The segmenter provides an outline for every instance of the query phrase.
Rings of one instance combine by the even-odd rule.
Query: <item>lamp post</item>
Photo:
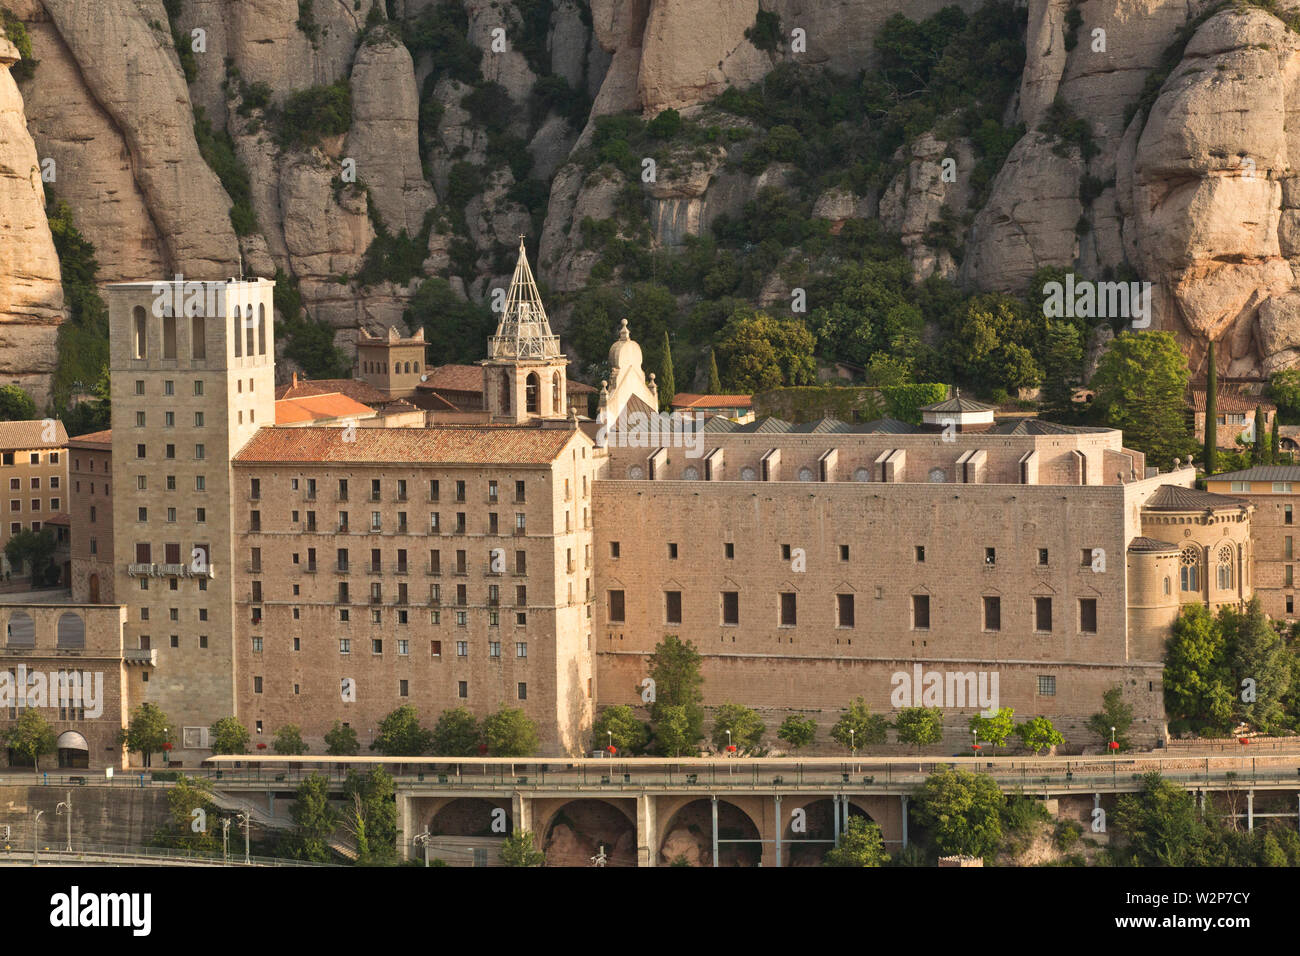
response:
[[[33,830],[33,866],[39,865],[39,820],[45,811],[41,810],[35,811]]]
[[[424,863],[425,867],[430,867],[430,853],[429,846],[431,835],[427,827],[420,833],[415,836],[413,842],[418,846],[423,848]]]
[[[1114,787],[1117,782],[1117,758],[1118,744],[1115,738],[1116,729],[1113,725],[1111,728],[1111,739],[1109,745],[1112,755],[1112,782]]]
[[[228,832],[230,827],[231,821],[229,817],[222,817],[221,821],[223,842],[223,865],[228,865]]]
[[[56,806],[56,814],[66,814],[67,818],[66,822],[67,826],[66,851],[72,853],[72,825],[71,814],[72,810],[71,791],[67,791],[67,800],[58,803]]]
[[[245,840],[245,855],[244,860],[245,864],[251,864],[249,852],[249,846],[251,823],[251,818],[247,810],[243,810],[238,813],[237,817],[240,827],[244,830]]]
[[[165,770],[169,765],[169,752],[168,743],[170,742],[168,736],[168,727],[163,727],[163,738],[164,736],[163,748],[164,764]]]
[[[607,730],[609,741],[607,752],[611,759],[614,751],[612,740],[612,730]]]

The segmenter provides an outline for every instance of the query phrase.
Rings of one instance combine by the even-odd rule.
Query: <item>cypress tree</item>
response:
[[[1215,366],[1216,356],[1215,342],[1209,342],[1205,414],[1205,429],[1204,467],[1206,475],[1217,472],[1217,374]]]
[[[675,394],[675,384],[670,342],[667,329],[664,333],[662,368],[657,383],[661,412],[669,409]]]
[[[708,393],[714,395],[721,394],[721,385],[716,360],[716,352],[710,348],[708,387]]]
[[[1252,460],[1254,464],[1268,464],[1268,440],[1264,414],[1261,406],[1257,405],[1254,416],[1254,445],[1252,453]]]
[[[1275,412],[1272,423],[1270,439],[1270,464],[1280,464],[1280,444],[1278,418],[1278,414]]]

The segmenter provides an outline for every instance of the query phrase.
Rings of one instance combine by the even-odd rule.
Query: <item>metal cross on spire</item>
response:
[[[496,334],[489,339],[488,356],[492,359],[541,359],[561,357],[559,338],[552,334],[540,294],[528,263],[525,248],[525,237],[521,234],[518,261],[506,296],[501,319]]]

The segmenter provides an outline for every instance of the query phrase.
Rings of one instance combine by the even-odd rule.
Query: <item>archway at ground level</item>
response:
[[[677,865],[713,866],[712,848],[713,832],[711,799],[703,798],[689,803],[679,809],[661,830],[664,835],[659,848],[659,865]],[[758,842],[725,842],[738,840],[759,841],[760,835],[757,825],[741,808],[723,799],[717,799],[719,849],[718,866],[759,866],[762,855],[762,844]]]
[[[56,742],[58,765],[61,768],[85,769],[89,767],[88,745],[86,739],[81,734],[74,731],[66,731],[59,736]]]
[[[510,802],[504,799],[476,798],[457,798],[450,801],[434,813],[428,824],[430,836],[489,837],[505,837],[513,830]]]
[[[783,866],[817,866],[821,864],[825,855],[834,845],[833,841],[836,835],[835,818],[835,802],[828,798],[814,800],[799,807],[783,806]],[[869,814],[858,806],[849,803],[849,819],[860,818],[870,822],[874,822]],[[841,818],[841,833],[844,824]]]
[[[603,847],[606,866],[637,866],[637,834],[634,822],[616,806],[600,799],[581,799],[566,802],[551,817],[542,841],[547,866],[591,866]]]

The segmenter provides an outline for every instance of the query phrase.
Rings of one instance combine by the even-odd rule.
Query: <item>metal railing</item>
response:
[[[40,847],[39,856],[42,861],[58,862],[85,861],[89,858],[140,859],[155,861],[192,861],[218,865],[242,866],[247,865],[284,867],[327,867],[339,865],[251,855],[248,864],[244,863],[242,848],[238,853],[232,846],[227,859],[219,852],[111,844],[74,843],[74,849],[69,851],[55,845],[51,836],[48,847]],[[30,837],[27,848],[12,847],[7,851],[0,849],[0,862],[12,857],[14,862],[31,863]]]

